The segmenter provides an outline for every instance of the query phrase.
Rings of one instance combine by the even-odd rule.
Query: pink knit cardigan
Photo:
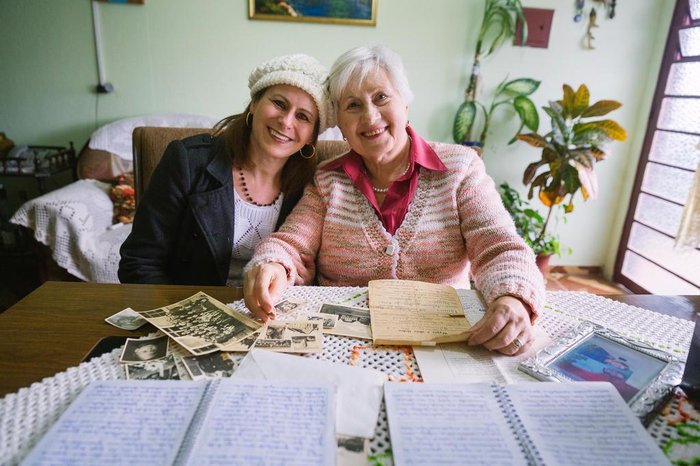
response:
[[[517,234],[513,222],[503,206],[493,181],[486,173],[483,162],[473,150],[459,145],[430,143],[432,148],[448,168],[443,172],[421,170],[415,196],[401,225],[393,237],[387,232],[366,197],[356,189],[342,170],[327,170],[320,165],[314,180],[280,229],[261,242],[247,268],[266,262],[278,262],[288,268],[291,284],[297,276],[293,261],[302,252],[316,257],[317,279],[322,286],[366,286],[369,280],[389,278],[415,280],[452,285],[457,288],[470,288],[470,272],[488,304],[502,295],[517,296],[531,307],[533,321],[544,304],[544,280],[536,266],[533,252]]]

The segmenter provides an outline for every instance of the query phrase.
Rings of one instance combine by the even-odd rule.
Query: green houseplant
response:
[[[544,228],[545,219],[540,213],[531,206],[529,201],[521,197],[519,193],[506,182],[502,182],[499,186],[502,202],[514,221],[518,233],[532,249],[537,256],[549,256],[553,254],[561,255],[561,245],[558,238],[554,235],[547,233],[543,235],[541,234]]]
[[[595,163],[604,160],[607,155],[603,146],[612,141],[623,141],[627,137],[625,129],[615,121],[610,119],[590,119],[605,115],[621,106],[621,103],[613,100],[601,100],[590,105],[590,95],[587,86],[582,85],[575,91],[569,85],[563,84],[563,100],[551,101],[543,109],[551,119],[551,131],[543,135],[536,133],[522,134],[516,135],[517,139],[541,150],[539,160],[529,164],[524,171],[523,183],[529,187],[528,199],[533,199],[536,190],[539,199],[549,210],[536,238],[535,243],[542,241],[547,237],[547,228],[555,206],[562,204],[566,215],[574,210],[573,196],[580,190],[584,200],[597,198],[598,188],[597,179],[594,169]]]
[[[520,35],[523,44],[527,37],[527,26],[519,0],[485,0],[485,8],[476,46],[471,73],[465,95],[465,99],[458,109],[453,122],[453,137],[456,143],[470,144],[474,142],[483,147],[487,136],[491,119],[496,109],[503,106],[513,108],[519,117],[521,124],[517,134],[525,127],[535,132],[538,128],[539,119],[536,107],[528,97],[539,87],[540,82],[529,78],[520,78],[508,81],[504,80],[496,90],[489,108],[477,101],[477,88],[479,81],[481,66],[481,59],[493,53],[508,39],[514,38],[516,34],[516,21],[522,24]],[[473,134],[479,133],[478,139],[473,138]],[[481,123],[481,132],[476,128]]]

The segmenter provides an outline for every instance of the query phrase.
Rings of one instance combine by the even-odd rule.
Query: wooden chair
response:
[[[136,127],[132,133],[133,145],[133,159],[135,194],[137,205],[141,195],[147,187],[154,169],[160,160],[168,144],[172,141],[203,133],[213,133],[213,128],[184,128],[162,127]],[[317,143],[316,155],[321,161],[343,153],[349,150],[349,146],[346,141],[324,140]]]

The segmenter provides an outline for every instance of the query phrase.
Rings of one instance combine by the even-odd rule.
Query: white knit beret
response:
[[[319,114],[319,133],[334,125],[332,112],[327,87],[328,72],[324,66],[314,58],[304,54],[294,54],[272,58],[260,64],[249,75],[249,85],[251,97],[255,96],[259,91],[274,85],[285,84],[297,87],[307,92],[315,101]]]

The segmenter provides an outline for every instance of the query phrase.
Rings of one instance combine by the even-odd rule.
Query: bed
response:
[[[161,114],[132,117],[118,120],[96,129],[79,153],[76,170],[80,180],[33,199],[23,204],[10,219],[11,223],[25,227],[30,230],[35,240],[49,248],[52,260],[71,275],[83,281],[106,283],[118,283],[117,273],[119,258],[119,248],[131,230],[128,216],[118,219],[120,211],[115,212],[114,198],[127,191],[133,166],[132,135],[134,128],[142,126],[192,127],[200,128],[213,126],[218,119],[207,116],[188,114]]]

